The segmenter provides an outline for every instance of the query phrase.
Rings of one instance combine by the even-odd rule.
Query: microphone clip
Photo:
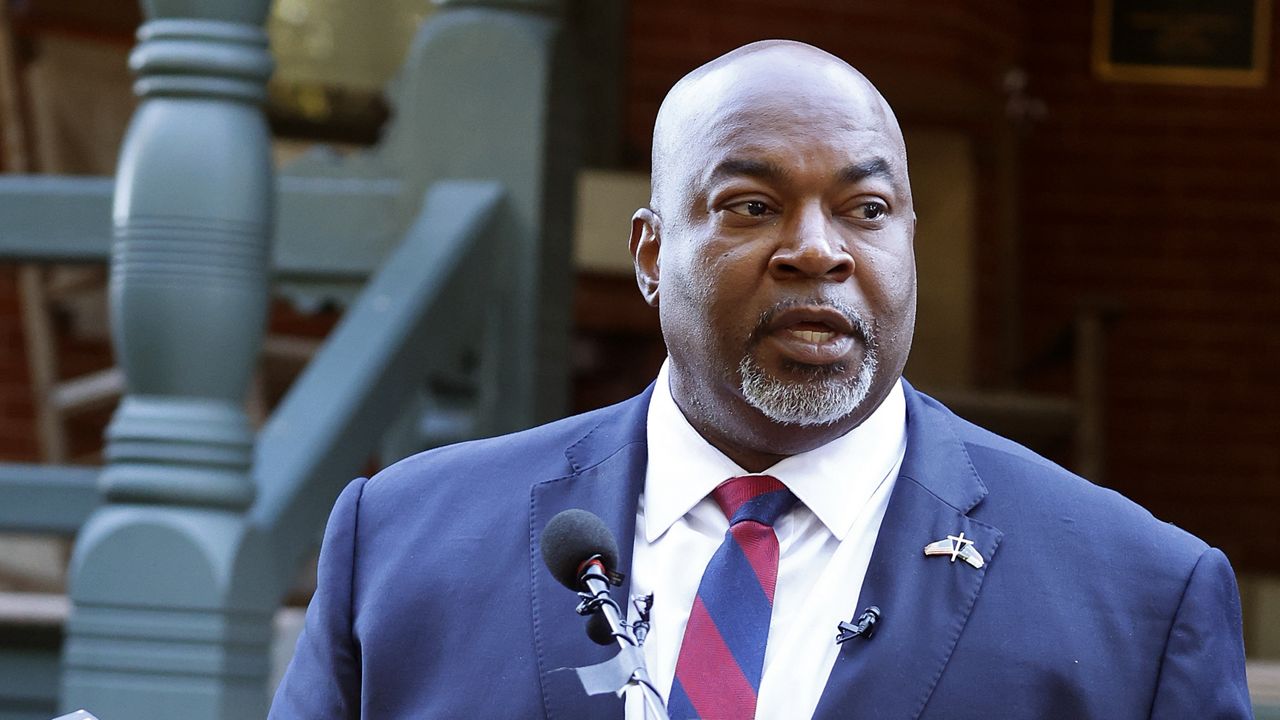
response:
[[[873,636],[877,623],[882,615],[879,606],[870,606],[864,610],[854,623],[843,621],[839,622],[837,630],[836,644],[840,645],[856,637],[862,637],[868,640]]]
[[[620,587],[626,579],[626,575],[609,569],[605,565],[605,559],[602,555],[596,554],[588,558],[579,565],[579,581],[581,585],[585,585],[588,578],[602,579],[610,585],[616,587]]]
[[[643,596],[632,596],[632,602],[637,614],[637,619],[630,626],[638,644],[643,646],[650,628],[650,619],[654,595],[650,593]]]
[[[624,578],[618,573],[609,571],[604,565],[602,555],[593,555],[582,563],[579,570],[580,586],[587,589],[577,593],[581,601],[575,611],[582,616],[588,616],[599,612],[602,607],[607,605],[620,612],[620,608],[610,595],[607,589],[609,585],[616,586],[620,585]],[[606,587],[597,591],[591,591],[588,580],[596,580],[606,583]]]

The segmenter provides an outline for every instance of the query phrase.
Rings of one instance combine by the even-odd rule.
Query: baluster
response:
[[[248,718],[264,716],[273,597],[261,597],[270,559],[243,514],[255,498],[250,472],[254,435],[242,405],[261,339],[267,303],[269,243],[274,189],[268,131],[261,108],[272,64],[263,27],[269,0],[153,0],[143,3],[147,18],[130,61],[140,102],[122,148],[115,188],[110,289],[113,343],[127,379],[127,393],[109,427],[101,488],[106,502],[82,530],[72,562],[70,594],[74,603],[64,651],[63,708],[85,707],[108,718]]]

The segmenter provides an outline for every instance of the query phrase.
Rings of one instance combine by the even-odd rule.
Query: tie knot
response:
[[[744,520],[751,520],[770,527],[776,522],[778,518],[792,507],[797,499],[777,478],[765,475],[751,475],[731,478],[712,490],[712,496],[730,522],[731,527]]]

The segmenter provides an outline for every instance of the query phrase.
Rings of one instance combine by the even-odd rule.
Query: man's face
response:
[[[633,245],[643,288],[647,265],[654,279],[651,302],[657,302],[671,361],[673,395],[691,421],[713,444],[784,456],[823,443],[862,422],[888,393],[906,361],[914,324],[915,286],[913,250],[914,216],[900,136],[875,92],[853,74],[778,62],[767,52],[715,71],[701,81],[697,96],[704,104],[679,127],[682,150],[666,168],[649,231],[653,247],[646,248],[643,210],[633,225]]]

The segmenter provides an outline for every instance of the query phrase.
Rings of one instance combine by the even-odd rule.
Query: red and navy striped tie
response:
[[[779,545],[772,524],[796,502],[795,496],[774,477],[759,475],[732,478],[716,488],[711,494],[731,523],[723,542],[708,564],[699,586],[681,646],[667,709],[672,720],[748,720],[754,717],[770,623],[778,567]]]

